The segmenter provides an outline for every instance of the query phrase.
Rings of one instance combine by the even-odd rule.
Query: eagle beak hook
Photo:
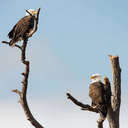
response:
[[[91,76],[90,79],[93,79],[94,77],[95,76]]]
[[[37,11],[34,11],[34,15],[38,14],[37,13]]]

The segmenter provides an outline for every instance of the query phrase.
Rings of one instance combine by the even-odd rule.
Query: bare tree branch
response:
[[[93,106],[87,105],[89,104],[84,104],[80,102],[76,99],[69,93],[66,93],[68,99],[69,99],[75,104],[80,107],[81,107],[81,110],[85,110],[97,113],[99,113],[97,109],[92,107]],[[99,117],[98,121],[97,119],[98,127],[99,128],[103,128],[103,123],[104,119],[103,121],[101,117]]]
[[[26,51],[27,43],[28,39],[24,40],[21,53],[21,59],[22,63],[25,65],[25,72],[21,74],[25,77],[24,78],[22,82],[22,90],[21,92],[17,90],[14,90],[12,91],[18,94],[19,94],[20,98],[20,103],[24,111],[27,118],[35,128],[43,128],[43,126],[41,126],[41,125],[33,116],[28,106],[27,100],[26,98],[27,92],[28,82],[29,70],[29,66],[30,62],[26,60]]]
[[[98,113],[98,110],[95,108],[94,108],[91,106],[87,104],[84,104],[80,102],[76,99],[69,93],[66,94],[68,99],[69,99],[75,104],[80,107],[81,107],[81,110],[88,110],[89,111]]]
[[[22,47],[16,44],[15,43],[14,47],[19,48],[21,51],[22,49]],[[6,44],[10,45],[8,44],[11,42],[4,41],[0,42]]]

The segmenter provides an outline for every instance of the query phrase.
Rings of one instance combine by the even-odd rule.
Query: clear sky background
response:
[[[29,79],[29,84],[27,96],[29,105],[34,116],[47,128],[86,128],[84,127],[93,128],[97,128],[96,122],[98,115],[93,113],[82,111],[76,106],[66,99],[66,92],[69,91],[74,96],[84,103],[90,104],[90,99],[88,95],[88,90],[91,74],[96,73],[100,73],[103,77],[108,76],[112,82],[112,74],[110,61],[108,55],[110,54],[115,55],[119,55],[120,59],[120,64],[122,71],[122,95],[121,118],[120,117],[121,128],[127,128],[128,114],[128,102],[127,98],[128,94],[128,58],[127,60],[128,52],[128,1],[126,0],[73,0],[34,0],[36,1],[28,0],[1,0],[0,9],[0,41],[5,40],[9,40],[7,36],[8,33],[19,19],[25,15],[25,9],[34,9],[41,8],[38,31],[29,40],[27,50],[27,57],[31,62],[31,67]],[[27,121],[23,111],[18,101],[19,99],[18,95],[12,93],[11,90],[16,89],[21,89],[21,83],[22,77],[20,73],[24,71],[24,65],[21,64],[20,59],[20,51],[15,48],[11,48],[4,44],[0,44],[0,82],[1,80],[0,89],[0,127],[7,128],[29,128],[33,126]],[[105,120],[105,128],[108,128],[108,122]]]

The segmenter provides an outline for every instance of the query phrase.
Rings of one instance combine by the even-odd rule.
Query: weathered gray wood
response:
[[[29,67],[30,62],[26,60],[26,53],[27,41],[29,40],[25,39],[27,40],[24,40],[22,47],[21,54],[21,60],[22,62],[25,66],[25,72],[24,72],[21,74],[25,77],[24,78],[22,82],[22,90],[20,91],[16,89],[17,90],[13,90],[13,92],[17,93],[20,97],[20,100],[19,101],[22,107],[27,118],[35,128],[43,128],[43,127],[33,116],[29,108],[27,101],[27,95],[26,97],[27,93],[28,83],[29,72],[30,66]]]
[[[112,76],[113,80],[112,91],[111,106],[109,106],[108,111],[107,117],[109,124],[110,128],[119,128],[119,121],[120,111],[121,95],[121,71],[119,63],[119,57],[117,56],[111,56],[110,54],[110,59],[112,67]]]

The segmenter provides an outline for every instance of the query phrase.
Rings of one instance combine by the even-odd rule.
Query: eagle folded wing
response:
[[[34,17],[29,15],[30,16],[26,16],[22,18],[22,19],[17,22],[17,23],[13,28],[8,34],[9,38],[12,39],[12,40],[14,43],[20,40],[22,40],[27,37],[27,34],[33,29],[34,25]]]

